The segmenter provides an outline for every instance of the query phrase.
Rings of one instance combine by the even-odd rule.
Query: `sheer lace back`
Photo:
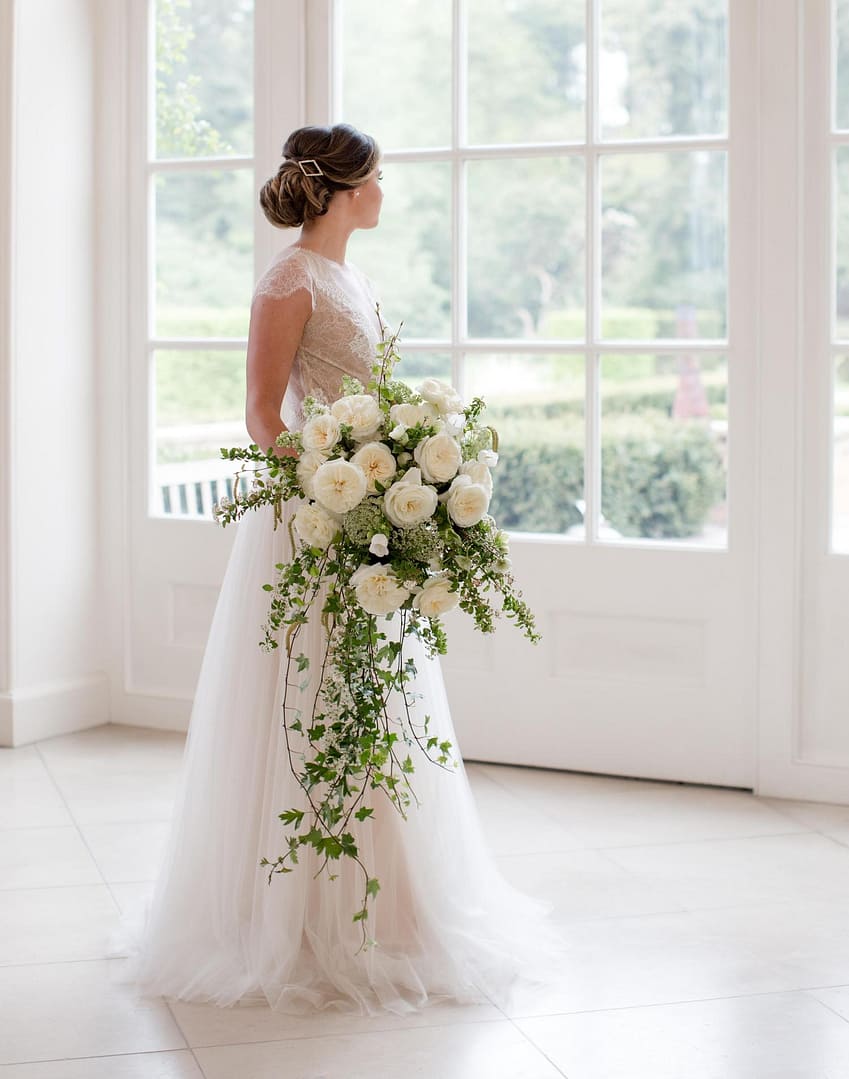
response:
[[[277,256],[256,284],[253,295],[283,298],[303,288],[311,297],[312,312],[305,326],[285,395],[281,415],[288,429],[298,429],[302,424],[301,404],[305,396],[312,395],[330,402],[341,396],[341,378],[346,374],[359,378],[364,384],[368,380],[376,346],[382,335],[373,282],[351,262],[343,264],[304,248],[289,246]]]

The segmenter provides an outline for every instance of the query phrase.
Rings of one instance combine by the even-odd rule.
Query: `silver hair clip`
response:
[[[313,176],[324,175],[324,174],[317,162],[313,159],[305,159],[302,161],[298,159],[297,163],[305,176]],[[303,166],[306,164],[313,165],[316,171],[309,171]]]

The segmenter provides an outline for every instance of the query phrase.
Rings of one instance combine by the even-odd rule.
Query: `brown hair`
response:
[[[326,214],[333,194],[339,190],[351,189],[362,184],[378,163],[381,151],[374,139],[348,124],[339,123],[332,126],[304,126],[293,131],[286,140],[283,149],[284,160],[273,177],[266,181],[260,191],[259,202],[268,220],[277,228],[298,227],[306,221]],[[306,176],[297,162],[314,158],[324,175]],[[309,172],[313,165],[305,165]]]

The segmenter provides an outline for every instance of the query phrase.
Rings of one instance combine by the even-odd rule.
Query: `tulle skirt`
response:
[[[280,812],[293,807],[307,808],[305,796],[292,772],[283,727],[284,649],[268,652],[259,648],[270,596],[261,586],[275,581],[274,565],[291,557],[287,522],[295,508],[286,504],[283,525],[274,530],[272,508],[252,511],[239,521],[201,667],[181,767],[170,833],[150,899],[135,916],[125,915],[111,951],[126,957],[117,979],[133,987],[137,996],[160,996],[225,1006],[258,1002],[295,1015],[326,1008],[369,1015],[385,1010],[400,1014],[440,1001],[509,1003],[520,982],[544,983],[557,977],[568,945],[548,916],[552,905],[517,890],[502,876],[488,848],[457,744],[439,662],[413,637],[404,645],[416,663],[417,719],[430,715],[429,733],[450,741],[459,766],[447,770],[427,760],[416,745],[410,748],[416,770],[410,778],[416,797],[402,816],[382,791],[370,791],[374,817],[349,823],[363,861],[381,888],[368,907],[367,930],[377,944],[362,949],[362,926],[351,917],[363,905],[364,879],[360,866],[344,855],[317,876],[322,859],[306,845],[291,873],[270,875],[261,858],[273,861],[286,850]],[[316,664],[324,652],[324,631],[317,617],[303,627],[297,647]]]

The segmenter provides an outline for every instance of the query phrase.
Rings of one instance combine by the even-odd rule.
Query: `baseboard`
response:
[[[106,673],[97,673],[78,679],[72,679],[0,693],[0,746],[11,748],[104,724],[109,722],[109,692],[108,679]]]
[[[187,732],[192,708],[192,700],[183,698],[122,690],[114,690],[111,697],[110,722],[117,725],[140,726],[154,729]]]

